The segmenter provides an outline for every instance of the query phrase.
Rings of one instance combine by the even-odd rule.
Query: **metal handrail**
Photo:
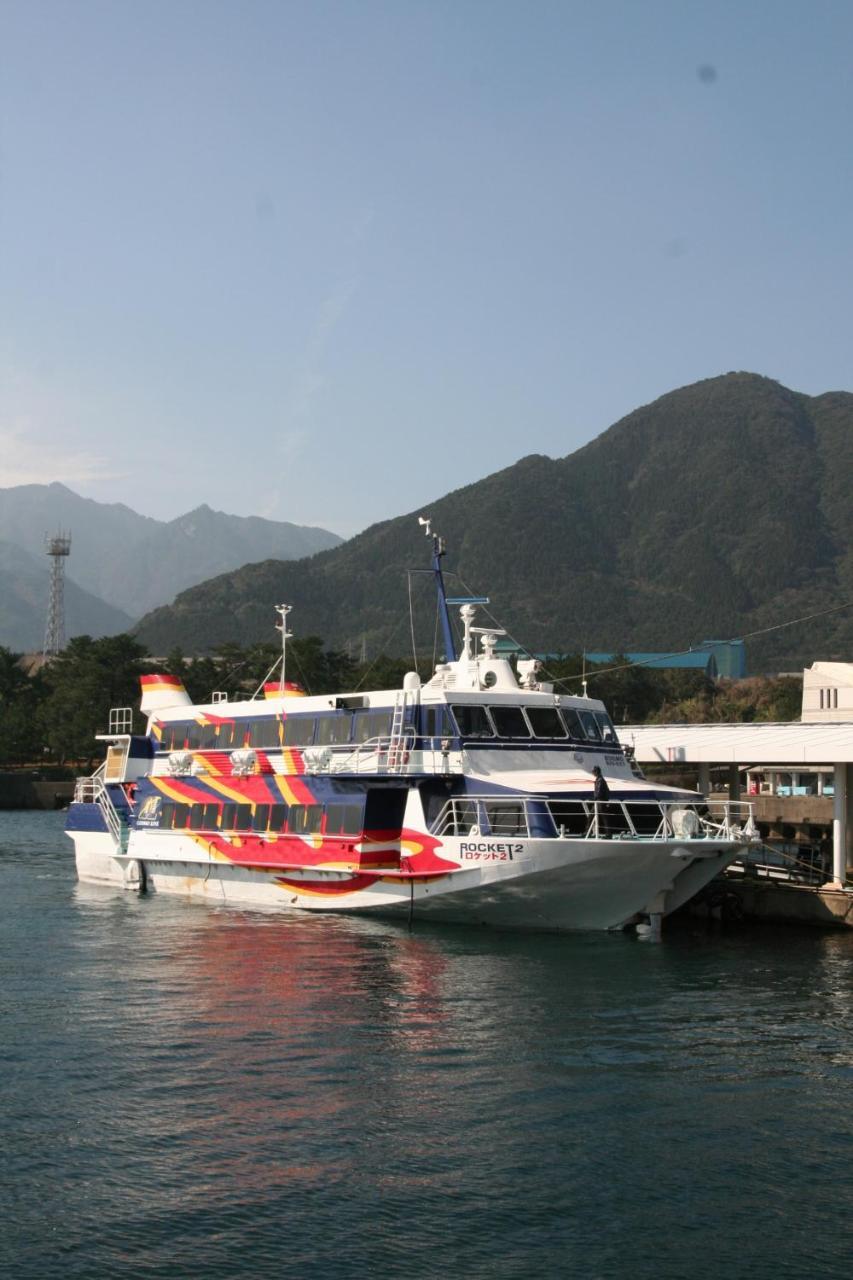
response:
[[[121,852],[124,830],[123,820],[114,805],[104,780],[106,761],[91,776],[77,779],[75,783],[74,801],[78,803],[96,803],[100,808],[109,831],[117,847]]]
[[[132,728],[133,708],[128,706],[126,707],[112,707],[109,712],[108,733],[111,735],[126,735],[131,733]]]
[[[470,794],[448,798],[431,825],[432,834],[439,835],[545,836],[566,839],[587,839],[612,838],[658,840],[714,840],[751,839],[753,806],[747,802],[732,802],[716,807],[713,814],[704,802],[648,800],[617,800],[597,801],[580,797],[563,799],[525,793],[508,794],[487,795]]]
[[[333,763],[336,770],[358,772],[369,763],[371,771],[379,771],[383,765],[398,771],[409,764],[416,737],[414,729],[398,736],[384,735],[375,737],[358,744],[348,743],[333,743],[299,748],[307,767],[313,772],[331,771]]]

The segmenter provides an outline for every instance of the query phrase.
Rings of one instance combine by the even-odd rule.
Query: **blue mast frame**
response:
[[[433,535],[432,567],[436,584],[438,600],[438,605],[444,640],[446,661],[451,662],[458,660],[451,627],[446,592],[441,565],[441,559],[444,555],[446,550],[444,540],[437,535]]]

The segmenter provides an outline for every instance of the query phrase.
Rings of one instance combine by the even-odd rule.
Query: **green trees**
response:
[[[58,762],[91,760],[100,752],[94,739],[95,733],[107,731],[110,707],[139,706],[139,677],[143,669],[144,648],[129,635],[121,634],[94,640],[88,636],[75,637],[61,654],[46,666],[43,673],[45,692],[39,715],[43,742]]]
[[[43,695],[43,686],[40,677],[29,678],[18,664],[21,656],[0,645],[0,766],[13,765],[40,758],[42,754],[41,732],[37,720],[37,711]]]

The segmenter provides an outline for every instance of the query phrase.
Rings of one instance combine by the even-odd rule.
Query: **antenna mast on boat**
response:
[[[447,662],[455,662],[457,658],[455,645],[451,628],[446,593],[441,566],[441,558],[446,554],[446,547],[444,539],[431,531],[431,518],[420,516],[417,521],[423,527],[427,537],[432,537],[433,546],[432,553],[432,568],[435,579],[438,597],[438,605],[444,640]]]
[[[292,638],[292,634],[287,629],[287,616],[291,611],[293,606],[283,604],[275,607],[276,612],[280,615],[281,621],[275,628],[281,631],[282,641],[281,669],[279,685],[279,691],[282,697],[285,691],[286,667],[286,645],[287,639]]]

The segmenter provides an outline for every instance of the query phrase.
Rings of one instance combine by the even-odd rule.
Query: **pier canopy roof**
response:
[[[617,726],[618,737],[625,746],[633,746],[639,763],[734,763],[743,765],[774,764],[821,764],[853,762],[853,720],[841,723],[810,723],[796,722],[774,723],[630,725]]]

